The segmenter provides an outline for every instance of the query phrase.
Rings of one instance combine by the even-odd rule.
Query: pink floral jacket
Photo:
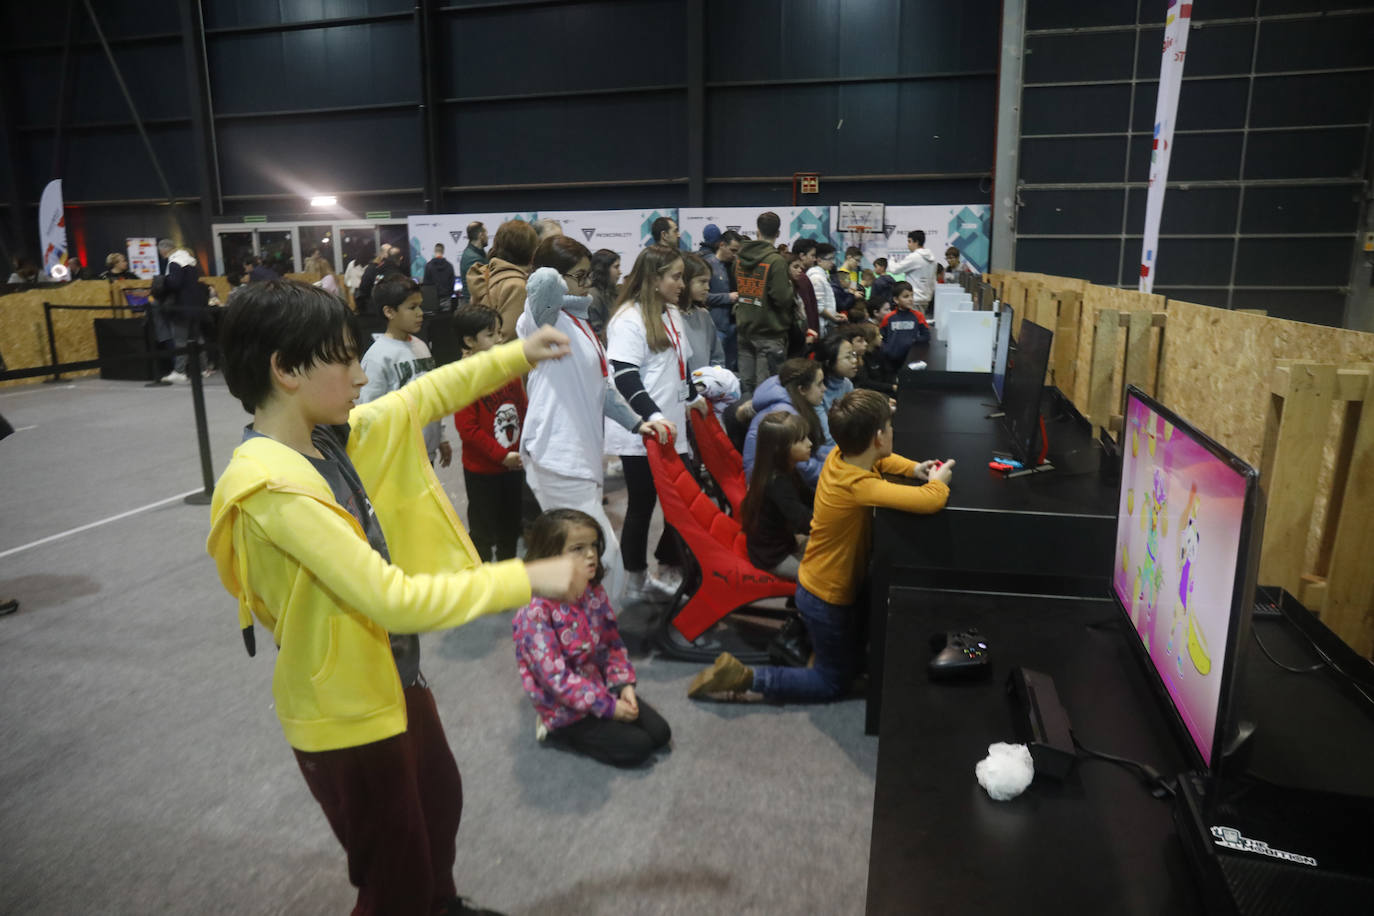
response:
[[[578,602],[572,604],[539,597],[515,613],[513,624],[515,651],[523,688],[533,702],[540,720],[551,730],[567,726],[590,714],[609,720],[613,715],[616,698],[612,689],[636,682],[635,673],[618,630],[614,613],[604,588],[590,585]]]

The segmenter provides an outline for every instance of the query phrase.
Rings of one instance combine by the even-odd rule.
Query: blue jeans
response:
[[[850,688],[859,669],[861,648],[859,641],[859,609],[854,605],[834,605],[819,599],[799,584],[796,590],[796,603],[811,640],[815,655],[814,666],[810,668],[758,667],[754,669],[753,689],[769,700],[810,702],[834,700],[843,696]]]

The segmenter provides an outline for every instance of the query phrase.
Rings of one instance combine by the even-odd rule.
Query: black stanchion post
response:
[[[45,302],[43,305],[45,322],[48,339],[48,343],[50,354],[50,365],[57,367],[58,363],[57,349],[52,319],[52,304]],[[54,372],[51,377],[44,380],[44,383],[52,383],[65,381],[59,370]]]
[[[184,503],[194,505],[207,505],[211,502],[214,486],[212,466],[208,436],[208,424],[205,410],[200,353],[200,343],[195,336],[191,334],[188,344],[187,374],[191,385],[203,481],[203,492],[186,496]]]

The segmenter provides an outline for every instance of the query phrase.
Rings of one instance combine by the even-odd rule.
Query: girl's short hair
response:
[[[484,331],[498,332],[502,324],[502,317],[499,311],[480,304],[468,304],[454,311],[452,322],[452,331],[456,338],[463,353],[467,353],[468,349],[465,342],[467,337],[476,337]]]
[[[684,285],[677,304],[680,310],[686,311],[695,305],[690,298],[690,284],[696,277],[704,275],[709,278],[711,274],[711,269],[704,259],[693,253],[683,253],[684,268],[683,281]]]
[[[675,264],[682,260],[682,252],[665,246],[651,244],[639,254],[632,270],[622,286],[612,317],[623,309],[638,304],[641,310],[645,327],[646,342],[653,352],[659,352],[671,345],[662,318],[669,304],[664,301],[658,290],[658,282]]]
[[[795,467],[789,457],[791,447],[811,434],[805,421],[801,417],[788,412],[779,410],[765,415],[761,420],[757,431],[755,459],[747,493],[741,505],[741,526],[747,528],[756,520],[769,480],[778,474],[796,474]]]
[[[273,392],[271,359],[275,354],[279,368],[287,373],[317,365],[349,362],[360,357],[363,337],[356,315],[339,298],[321,288],[296,281],[278,279],[240,286],[229,300],[220,329],[221,366],[228,388],[250,414],[267,401]]]
[[[534,229],[529,223],[517,219],[506,221],[499,226],[493,241],[493,247],[489,257],[498,258],[522,267],[530,264],[539,239]]]
[[[562,554],[567,545],[568,530],[577,526],[587,527],[595,531],[597,554],[597,569],[589,584],[600,584],[605,573],[601,557],[605,550],[605,537],[603,529],[595,518],[580,510],[569,508],[558,508],[544,511],[532,523],[526,537],[526,553],[524,559],[528,561],[555,557]]]
[[[547,236],[540,241],[535,249],[532,259],[532,270],[547,267],[557,270],[560,275],[568,273],[582,260],[591,258],[591,253],[584,244],[564,235]]]

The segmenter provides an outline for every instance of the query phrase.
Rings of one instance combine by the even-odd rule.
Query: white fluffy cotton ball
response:
[[[978,782],[994,800],[1003,801],[1014,798],[1023,792],[1033,779],[1034,771],[1032,758],[1028,748],[1021,744],[995,743],[989,746],[987,757],[977,763],[975,771]]]

